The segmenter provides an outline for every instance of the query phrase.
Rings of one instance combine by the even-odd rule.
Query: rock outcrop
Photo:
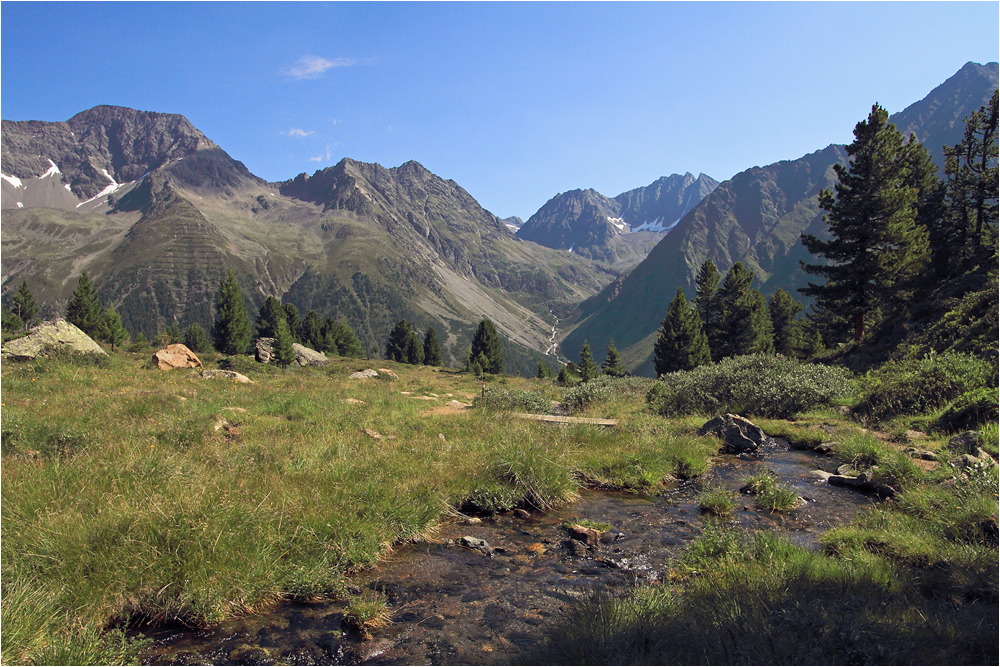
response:
[[[738,454],[756,452],[765,444],[770,443],[770,438],[758,427],[748,420],[738,415],[730,414],[725,414],[712,419],[700,428],[697,433],[700,436],[713,435],[721,439],[724,443],[724,449],[729,452]]]
[[[104,355],[108,354],[96,342],[76,326],[62,319],[44,321],[33,327],[26,336],[8,342],[2,349],[2,357],[18,360],[35,359],[46,347],[67,349],[77,352]]]
[[[234,380],[239,383],[250,383],[254,382],[244,375],[234,371],[224,370],[206,370],[201,373],[202,378],[213,379],[221,378]]]
[[[195,353],[183,344],[172,344],[153,353],[152,360],[160,370],[170,370],[180,368],[203,368],[202,363]]]
[[[296,358],[296,362],[301,366],[309,366],[324,367],[329,365],[330,361],[325,355],[317,351],[296,343],[292,346]]]

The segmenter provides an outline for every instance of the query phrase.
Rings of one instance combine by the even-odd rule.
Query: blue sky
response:
[[[835,142],[849,143],[854,124],[865,117],[875,101],[893,113],[920,99],[969,61],[984,63],[1000,58],[1000,2],[565,3],[29,3],[5,1],[0,4],[0,112],[4,119],[61,121],[100,103],[181,114],[262,179],[282,180],[333,165],[344,156],[393,167],[411,159],[456,182],[496,215],[528,217],[557,192],[591,187],[610,197],[673,173],[703,172],[721,181],[749,167],[797,157]]]

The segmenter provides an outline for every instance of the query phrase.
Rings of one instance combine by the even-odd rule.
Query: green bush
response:
[[[693,370],[664,374],[660,379],[664,390],[652,386],[647,396],[653,410],[664,416],[698,413],[706,414],[724,412],[786,418],[803,411],[827,404],[848,394],[851,386],[849,372],[840,368],[802,363],[796,360],[778,355],[756,354],[724,359],[718,363],[699,367]]]
[[[1000,391],[996,386],[977,389],[963,394],[949,404],[943,413],[935,420],[934,425],[937,429],[950,432],[972,429],[984,424],[997,422],[1000,417],[998,413],[998,402],[1000,402]]]
[[[997,383],[997,372],[989,362],[971,355],[962,353],[929,354],[921,359],[892,360],[865,374],[858,382],[859,401],[855,407],[856,411],[881,419],[904,414],[921,414],[943,406],[966,393],[983,388],[995,388]]]
[[[743,492],[754,496],[758,506],[773,511],[787,511],[799,506],[799,497],[791,487],[780,482],[775,474],[770,471],[766,471],[749,475],[744,481]]]
[[[473,407],[482,407],[493,410],[520,411],[539,414],[548,414],[551,410],[551,402],[540,394],[525,390],[507,387],[487,387],[484,394],[473,399]]]
[[[602,375],[586,383],[574,387],[565,393],[564,402],[571,411],[579,411],[592,404],[606,402],[614,398],[633,395],[640,396],[648,391],[655,381],[649,378],[633,377],[619,377]]]

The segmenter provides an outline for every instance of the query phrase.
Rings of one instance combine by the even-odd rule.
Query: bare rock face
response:
[[[711,434],[723,440],[725,449],[730,452],[739,454],[758,451],[770,439],[761,429],[748,420],[738,415],[726,414],[712,419],[700,428],[697,434],[703,436]]]
[[[159,370],[171,370],[177,368],[203,368],[202,363],[195,353],[182,344],[171,344],[153,354],[152,361],[157,364]]]
[[[10,341],[2,347],[2,355],[7,358],[18,360],[34,359],[45,347],[66,348],[77,352],[103,355],[107,354],[96,342],[76,326],[62,319],[57,319],[50,321],[44,321],[33,327],[27,335],[21,338]]]
[[[273,353],[274,338],[264,337],[256,338],[255,349],[255,358],[258,363],[269,363]]]
[[[295,353],[296,361],[300,366],[310,366],[323,367],[328,366],[330,362],[328,358],[323,354],[297,343],[292,346]]]

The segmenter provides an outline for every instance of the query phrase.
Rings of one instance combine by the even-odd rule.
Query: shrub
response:
[[[858,382],[859,403],[854,407],[859,412],[881,419],[902,414],[920,414],[942,406],[966,393],[982,388],[997,387],[997,372],[988,362],[963,352],[946,354],[929,354],[921,359],[892,360],[865,374]]]
[[[655,381],[649,378],[633,377],[619,377],[606,375],[597,377],[589,382],[576,386],[565,393],[564,402],[571,411],[578,411],[594,403],[606,402],[614,398],[634,395],[639,397],[648,391]]]
[[[849,372],[840,368],[808,364],[778,355],[756,354],[724,359],[718,363],[699,367],[693,370],[671,373],[661,376],[663,391],[653,386],[647,396],[652,408],[661,415],[670,416],[693,413],[710,413],[727,412],[786,418],[803,411],[827,404],[848,394],[850,389]]]
[[[937,429],[951,432],[972,429],[982,424],[997,422],[1000,417],[998,413],[998,401],[1000,401],[1000,391],[996,386],[977,389],[963,394],[949,404],[943,413],[935,420],[934,425]]]
[[[493,410],[501,410],[512,411],[519,410],[531,413],[542,414],[548,414],[551,410],[551,402],[540,394],[525,390],[507,387],[487,387],[484,394],[473,399],[473,407],[482,407]]]
[[[720,486],[708,486],[697,497],[698,506],[701,511],[707,514],[718,516],[728,516],[732,514],[735,506],[735,499],[733,493],[724,487]]]

